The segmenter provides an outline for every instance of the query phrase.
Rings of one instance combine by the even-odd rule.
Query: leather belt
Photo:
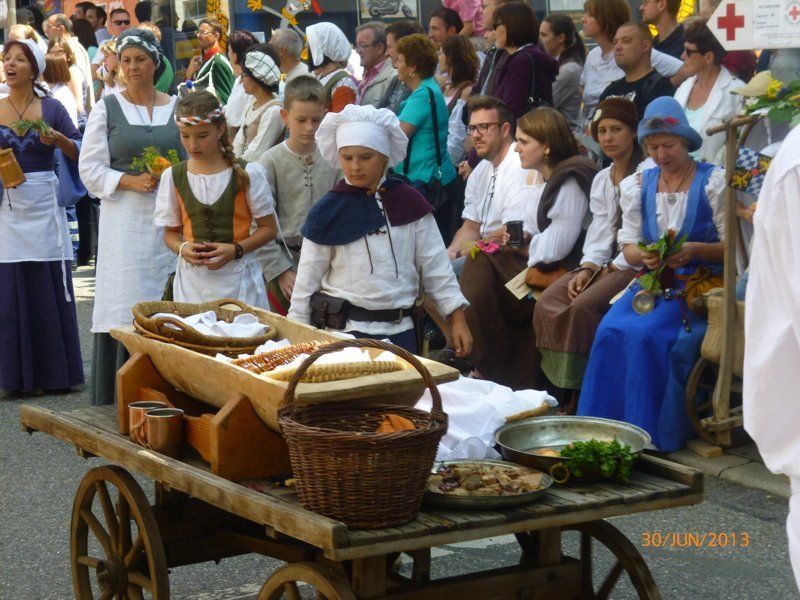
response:
[[[370,310],[360,307],[351,304],[348,309],[348,318],[355,321],[368,322],[372,321],[383,322],[388,322],[399,323],[404,317],[413,315],[413,308],[393,309]]]

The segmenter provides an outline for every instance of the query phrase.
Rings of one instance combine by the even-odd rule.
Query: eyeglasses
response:
[[[360,50],[364,50],[364,49],[377,46],[380,42],[373,42],[371,43],[357,43],[356,45],[356,49]]]
[[[699,50],[684,48],[684,52],[687,56],[691,56],[693,54],[704,54],[704,52],[700,50]]]
[[[471,125],[466,125],[466,130],[468,135],[473,135],[477,133],[481,135],[485,135],[489,130],[493,126],[499,126],[502,124],[498,122],[491,122],[489,123],[483,123]]]
[[[127,20],[125,20],[113,21],[114,24],[118,26],[126,26],[131,24],[131,20],[129,19]]]

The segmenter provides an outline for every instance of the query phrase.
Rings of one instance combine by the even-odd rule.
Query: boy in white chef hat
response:
[[[316,135],[321,155],[334,167],[342,167],[345,177],[313,207],[301,232],[305,238],[288,318],[326,328],[346,331],[358,337],[385,338],[413,352],[418,350],[411,317],[420,286],[442,314],[447,316],[452,332],[453,346],[460,357],[471,352],[472,339],[463,313],[468,303],[460,291],[429,204],[415,189],[398,178],[387,174],[387,170],[405,157],[408,140],[400,128],[398,117],[388,110],[366,106],[348,105],[342,112],[327,114]],[[339,313],[340,300],[346,301],[347,315]]]

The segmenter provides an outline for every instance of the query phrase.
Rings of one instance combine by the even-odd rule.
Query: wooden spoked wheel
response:
[[[316,591],[316,597],[331,600],[356,600],[350,584],[344,576],[326,567],[313,563],[306,562],[288,564],[276,570],[273,574],[263,585],[258,596],[258,600],[277,600],[281,598],[288,600],[301,600],[301,588],[298,584],[304,583]]]
[[[581,575],[582,599],[609,599],[623,581],[622,575],[626,573],[633,587],[641,600],[660,600],[661,596],[653,577],[641,554],[629,539],[612,525],[604,521],[597,521],[565,527],[564,531],[574,530],[580,532],[580,559],[582,567]],[[605,553],[611,556],[600,556]],[[606,568],[610,561],[610,568]],[[601,561],[603,566],[600,570]]]
[[[735,427],[729,430],[729,435],[721,435],[726,432],[709,430],[703,427],[701,420],[713,415],[713,397],[719,370],[719,365],[701,357],[695,364],[687,380],[685,400],[687,414],[694,430],[699,437],[711,444],[725,448],[737,446],[747,441],[748,437],[743,427]],[[736,377],[731,385],[730,402],[730,414],[741,413],[742,407],[742,381]]]
[[[76,598],[80,600],[142,599],[168,600],[170,593],[165,553],[156,521],[146,496],[139,485],[128,472],[118,466],[104,466],[91,469],[83,479],[76,494],[72,512],[70,549],[73,585]]]

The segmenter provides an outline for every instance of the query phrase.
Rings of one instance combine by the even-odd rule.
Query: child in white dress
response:
[[[162,174],[155,207],[154,223],[165,228],[164,243],[179,256],[171,294],[175,301],[200,303],[227,297],[238,299],[252,306],[268,308],[265,285],[254,251],[274,238],[277,231],[273,200],[264,170],[260,165],[235,158],[228,140],[226,120],[216,97],[209,92],[201,91],[186,96],[177,105],[175,119],[188,160],[166,169]]]

